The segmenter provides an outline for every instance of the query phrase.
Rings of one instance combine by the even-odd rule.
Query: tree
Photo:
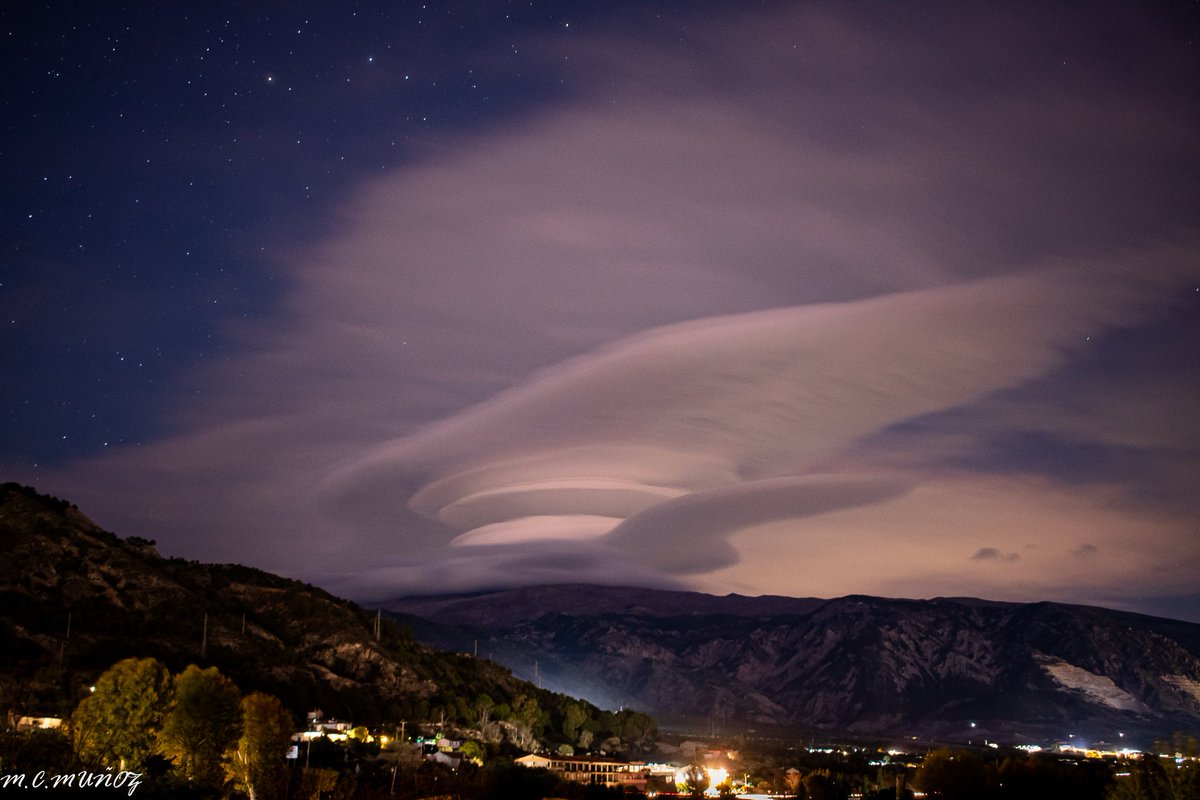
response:
[[[802,784],[802,773],[797,769],[793,767],[788,769],[785,774],[785,783],[789,794],[795,796],[799,796]]]
[[[480,727],[485,728],[489,721],[491,711],[495,706],[495,702],[491,696],[486,693],[482,693],[477,696],[474,704],[478,717]]]
[[[534,741],[541,733],[541,723],[542,711],[536,699],[525,695],[519,695],[513,700],[511,718],[512,727],[510,735],[515,745],[527,749],[531,748]]]
[[[987,771],[981,759],[973,753],[942,748],[929,753],[923,760],[914,777],[914,786],[928,794],[936,794],[944,800],[979,800],[988,796],[990,787],[987,778]]]
[[[624,709],[618,716],[620,727],[620,736],[630,745],[644,750],[652,748],[658,734],[657,725],[653,718],[645,714]]]
[[[839,800],[846,795],[843,789],[832,777],[827,769],[821,769],[810,773],[803,778],[803,796],[808,800]]]
[[[1175,753],[1184,758],[1178,763],[1172,757],[1163,758],[1145,752],[1128,770],[1129,774],[1120,778],[1110,786],[1106,797],[1110,800],[1200,800],[1200,766],[1193,760],[1200,747],[1195,738],[1177,734],[1172,742],[1156,742],[1153,749],[1159,752]]]
[[[540,724],[542,711],[536,699],[525,695],[518,695],[513,701],[512,713],[514,721],[520,721],[532,729]]]
[[[484,762],[487,754],[485,748],[479,742],[468,740],[463,742],[459,749],[459,753],[465,758],[481,766]]]
[[[282,796],[286,777],[286,755],[293,731],[292,719],[276,697],[257,692],[244,697],[241,704],[242,716],[242,732],[231,758],[232,776],[252,800],[273,800]]]
[[[318,800],[329,793],[333,792],[338,786],[339,778],[339,770],[328,768],[310,768],[304,770],[297,796],[311,798],[311,800]]]
[[[1063,797],[1075,800],[1102,800],[1105,794],[1105,787],[1111,780],[1111,770],[1106,764],[1093,762],[1080,764],[1063,760],[1051,755],[1041,754],[1032,756],[1011,755],[1003,760],[998,770],[995,796],[1001,800],[1058,800]]]
[[[563,733],[568,741],[576,741],[579,729],[583,723],[587,721],[587,714],[576,702],[568,702],[565,706],[564,712]]]
[[[165,755],[173,758],[182,777],[208,787],[219,788],[223,781],[222,757],[238,738],[241,721],[241,694],[236,685],[214,667],[203,669],[190,664],[174,681],[174,700],[164,722],[161,737]]]
[[[1166,770],[1175,799],[1184,800],[1200,800],[1200,741],[1194,736],[1176,733],[1170,743],[1166,744],[1166,752],[1174,753],[1177,757],[1173,770]]]
[[[708,788],[710,784],[710,780],[707,772],[702,765],[695,764],[691,764],[685,770],[682,776],[681,788],[688,792],[691,797],[701,797]]]
[[[473,707],[478,717],[478,725],[481,736],[484,741],[493,741],[498,742],[501,738],[499,731],[499,726],[492,722],[492,715],[495,703],[492,697],[486,693],[481,693],[475,700]]]
[[[137,770],[143,766],[147,758],[156,752],[157,737],[171,698],[172,684],[169,673],[161,662],[152,658],[130,658],[118,662],[98,678],[92,693],[79,704],[72,718],[77,750],[81,759],[123,769]]]
[[[62,729],[36,729],[21,731],[10,728],[0,733],[0,766],[4,774],[25,773],[35,773],[40,770],[52,771],[59,774],[65,773],[78,766],[73,763],[75,755],[71,740]]]
[[[493,759],[483,768],[481,776],[481,792],[477,795],[487,800],[540,800],[547,797],[563,796],[563,782],[559,777],[543,769],[531,769],[518,765],[507,759]]]
[[[1110,787],[1106,797],[1110,800],[1167,800],[1171,798],[1166,771],[1154,755],[1147,753],[1129,770],[1130,774],[1119,779]]]
[[[398,740],[390,740],[377,757],[377,761],[383,769],[390,773],[391,791],[395,790],[398,779],[402,780],[407,776],[411,776],[415,782],[416,773],[425,762],[420,745]]]

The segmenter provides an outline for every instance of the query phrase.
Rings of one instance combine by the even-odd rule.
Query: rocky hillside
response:
[[[125,656],[157,657],[176,673],[190,663],[217,666],[245,691],[262,690],[278,695],[296,713],[319,707],[328,715],[370,725],[383,721],[467,718],[475,714],[470,705],[483,692],[501,704],[520,696],[533,697],[552,715],[562,700],[513,677],[507,669],[480,659],[439,652],[414,640],[409,632],[384,618],[376,638],[376,615],[309,585],[238,565],[213,565],[160,557],[151,541],[136,538],[122,539],[98,527],[70,504],[11,483],[0,486],[0,667],[0,711],[62,716],[71,710],[102,671]]]
[[[522,675],[536,662],[546,685],[612,703],[631,703],[664,717],[682,715],[744,725],[774,724],[856,732],[938,737],[952,741],[992,737],[1053,741],[1071,736],[1116,741],[1200,729],[1200,625],[1095,608],[1048,603],[1016,604],[965,599],[897,600],[858,596],[829,600],[739,597],[590,586],[558,586],[467,596],[398,600],[387,607],[411,620],[419,636],[448,645],[471,640]]]

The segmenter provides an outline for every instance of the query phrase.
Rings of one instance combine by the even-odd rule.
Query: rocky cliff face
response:
[[[683,715],[751,725],[775,724],[868,733],[908,734],[956,739],[990,736],[1057,740],[1072,735],[1118,741],[1121,732],[1148,736],[1200,728],[1200,625],[1094,608],[1042,603],[1025,605],[962,599],[919,601],[850,597],[824,601],[811,599],[716,597],[686,593],[576,586],[517,590],[470,597],[424,598],[393,602],[390,609],[422,619],[417,634],[444,645],[470,635],[520,675],[536,661],[542,681],[561,690],[643,708],[662,716]]]

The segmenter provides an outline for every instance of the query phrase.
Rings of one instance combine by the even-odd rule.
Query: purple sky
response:
[[[7,11],[7,61],[28,72],[30,91],[6,88],[6,263],[0,285],[6,351],[20,353],[0,372],[9,444],[0,441],[2,476],[72,500],[106,528],[157,539],[164,554],[259,565],[359,599],[572,580],[685,587],[723,594],[957,596],[1094,603],[1200,620],[1200,24],[1170,4],[780,4],[429,4],[427,11],[293,9],[273,19],[232,8],[130,23],[117,14],[28,18]]]

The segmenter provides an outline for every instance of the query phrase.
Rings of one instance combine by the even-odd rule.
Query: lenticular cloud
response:
[[[652,330],[541,373],[526,384],[405,438],[390,443],[331,474],[324,489],[333,510],[346,503],[398,521],[413,513],[441,524],[445,537],[425,542],[431,548],[453,541],[463,547],[557,539],[594,542],[636,553],[656,568],[680,574],[708,570],[737,561],[727,537],[746,526],[876,503],[906,492],[912,481],[885,474],[828,474],[827,463],[878,431],[905,419],[965,404],[1045,374],[1096,333],[1136,320],[1155,291],[1123,279],[1129,264],[1117,271],[1091,264],[1087,270],[1063,268],[844,303],[794,307],[705,319]],[[1156,253],[1154,272],[1167,278],[1178,273],[1182,254]]]

